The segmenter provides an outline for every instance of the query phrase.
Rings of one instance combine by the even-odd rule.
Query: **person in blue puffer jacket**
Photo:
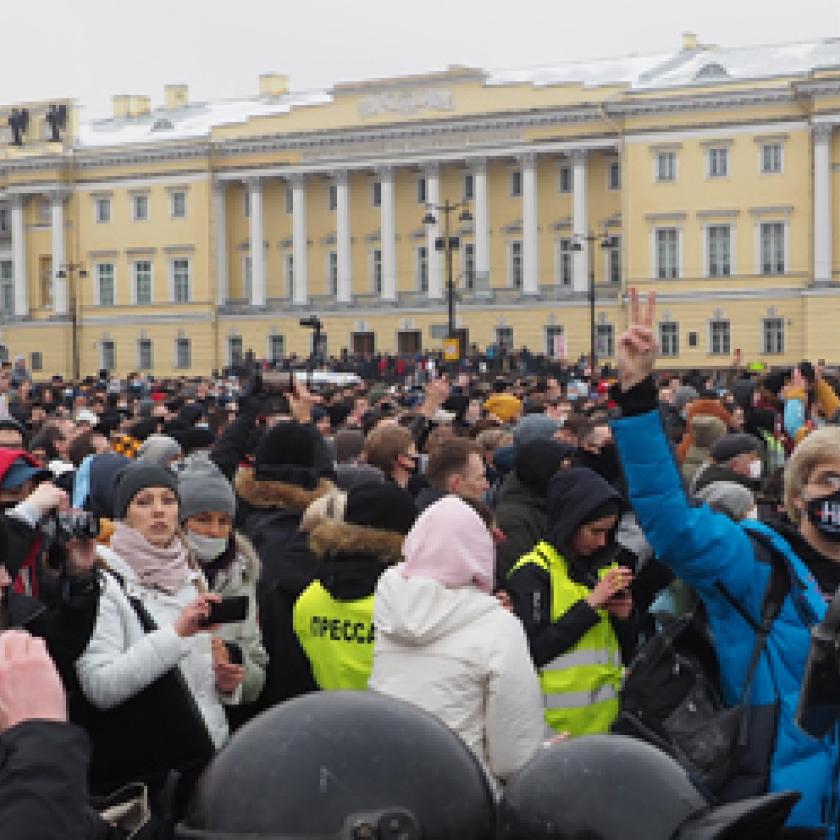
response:
[[[649,295],[646,311],[642,315],[636,290],[631,293],[631,325],[618,344],[619,381],[612,394],[621,416],[613,421],[613,431],[628,484],[630,500],[646,536],[659,559],[695,588],[705,604],[716,647],[725,702],[737,703],[755,641],[755,632],[721,591],[721,587],[757,624],[772,568],[764,544],[785,558],[790,572],[790,589],[772,626],[749,698],[754,718],[768,720],[767,711],[772,710],[771,725],[749,743],[753,788],[757,780],[769,791],[795,790],[803,795],[787,823],[791,826],[825,831],[828,838],[837,838],[838,734],[837,727],[824,739],[814,740],[797,726],[795,718],[809,647],[811,627],[825,616],[827,602],[840,582],[840,428],[827,428],[811,434],[795,451],[785,470],[785,505],[792,525],[780,532],[758,522],[736,523],[706,506],[694,507],[688,501],[662,425],[652,373],[656,356],[653,293]],[[764,768],[754,766],[763,759]]]

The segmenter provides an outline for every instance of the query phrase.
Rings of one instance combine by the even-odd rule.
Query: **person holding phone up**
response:
[[[212,641],[213,627],[207,623],[212,603],[221,603],[221,596],[208,590],[204,573],[191,561],[189,549],[179,533],[180,509],[176,475],[158,465],[136,462],[124,470],[116,486],[114,502],[116,529],[109,546],[97,546],[101,595],[92,637],[75,666],[83,696],[76,718],[90,733],[93,747],[91,778],[94,793],[106,793],[132,781],[146,781],[154,792],[163,789],[170,770],[180,771],[186,784],[175,796],[183,806],[191,783],[206,762],[230,737],[224,704],[238,701],[244,671],[217,667]]]

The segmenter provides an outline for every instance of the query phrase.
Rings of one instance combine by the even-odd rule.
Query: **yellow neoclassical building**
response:
[[[103,366],[119,372],[148,369],[159,375],[208,373],[252,348],[260,357],[309,352],[310,331],[299,328],[299,318],[316,313],[326,326],[328,352],[409,352],[440,347],[446,332],[447,260],[436,247],[445,230],[444,203],[463,205],[449,214],[453,278],[458,290],[457,325],[470,345],[504,344],[576,358],[590,349],[590,270],[596,287],[595,326],[599,356],[608,361],[627,318],[627,288],[656,289],[663,366],[724,367],[739,347],[745,360],[784,365],[806,357],[840,363],[840,236],[840,131],[840,39],[762,47],[726,48],[704,45],[688,33],[677,49],[659,54],[569,63],[512,71],[491,71],[457,66],[426,75],[337,84],[328,91],[297,93],[282,74],[263,74],[251,97],[194,103],[184,85],[168,85],[157,108],[148,95],[114,96],[111,117],[86,121],[71,100],[9,105],[0,118],[0,354],[24,356],[37,375],[90,373]]]

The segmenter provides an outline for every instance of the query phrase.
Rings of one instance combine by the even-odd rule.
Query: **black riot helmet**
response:
[[[776,837],[800,795],[794,793],[765,796],[712,809],[689,779],[683,767],[649,744],[619,735],[597,735],[573,740],[544,750],[517,775],[504,791],[499,817],[501,840],[674,840],[770,840]]]
[[[308,840],[495,840],[494,798],[483,768],[464,742],[444,724],[417,707],[373,692],[349,692],[311,693],[269,709],[239,730],[212,762],[199,781],[185,821],[175,830],[179,840]]]

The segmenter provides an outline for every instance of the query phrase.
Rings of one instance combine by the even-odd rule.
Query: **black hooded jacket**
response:
[[[573,647],[600,619],[598,612],[582,599],[556,621],[551,622],[551,579],[547,571],[534,563],[526,563],[508,575],[507,587],[515,612],[522,621],[528,637],[532,657],[537,668],[541,668]],[[598,508],[610,502],[621,505],[621,498],[614,488],[593,471],[582,468],[574,468],[558,473],[549,486],[547,507],[549,530],[547,539],[567,561],[572,580],[591,588],[597,579],[597,569],[611,563],[615,549],[614,537],[609,540],[607,548],[596,556],[585,558],[573,558],[570,545],[577,530]],[[635,624],[632,620],[622,621],[613,618],[612,622],[622,648],[623,661],[629,661],[635,641]]]
[[[399,533],[355,525],[326,518],[315,527],[309,537],[310,548],[319,561],[315,577],[336,601],[354,601],[373,595],[380,576],[387,567],[399,561],[404,537]],[[266,684],[261,701],[265,707],[318,689],[310,663],[294,631],[293,612],[299,593],[277,590],[271,612],[263,617],[263,636],[272,638],[272,651],[266,671]]]

